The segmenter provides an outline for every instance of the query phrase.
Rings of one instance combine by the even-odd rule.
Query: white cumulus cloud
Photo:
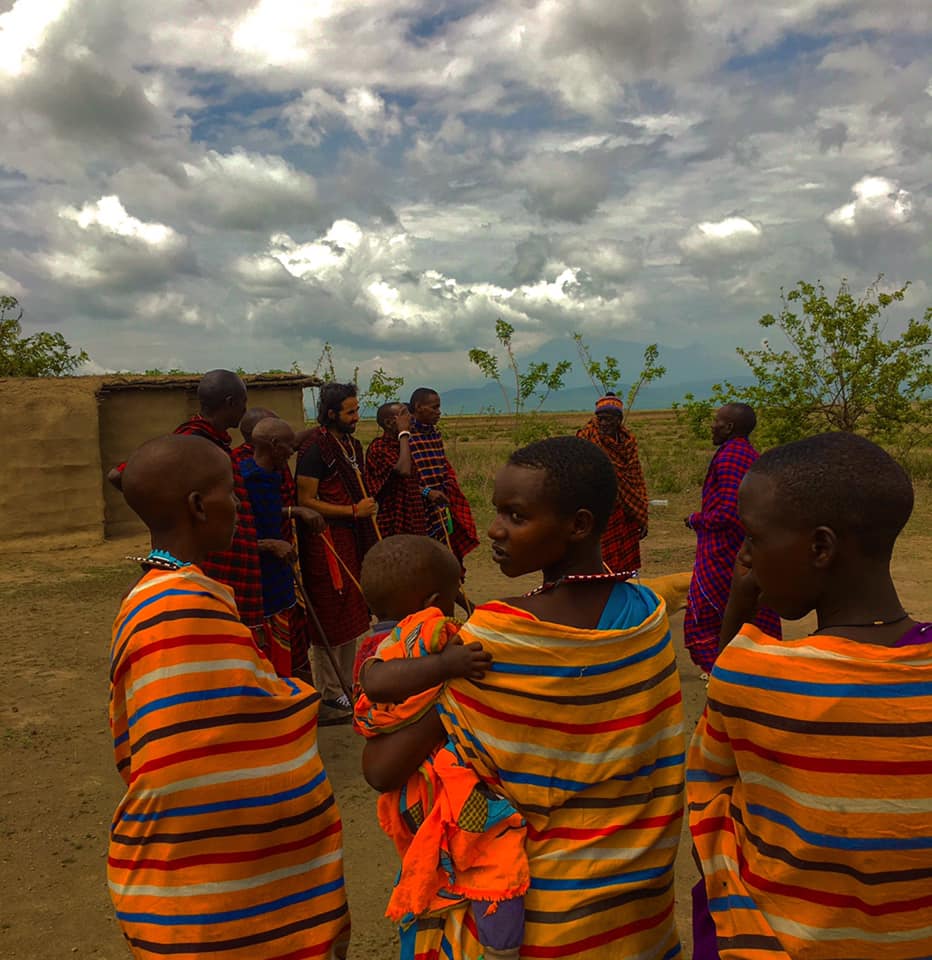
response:
[[[861,178],[852,187],[854,199],[830,212],[825,219],[837,252],[842,258],[850,262],[870,262],[883,248],[886,259],[896,255],[897,250],[912,244],[913,236],[921,229],[913,220],[913,203],[910,193],[896,182],[885,177],[869,175]]]
[[[679,242],[679,246],[685,260],[699,273],[729,274],[735,271],[742,262],[755,255],[761,249],[763,241],[763,231],[760,226],[743,217],[733,215],[718,221],[706,221],[695,224]]]

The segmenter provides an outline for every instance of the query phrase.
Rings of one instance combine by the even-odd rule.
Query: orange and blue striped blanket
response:
[[[717,659],[710,681],[708,704],[689,749],[688,784],[691,832],[701,861],[721,958],[725,960],[765,960],[863,958],[902,960],[932,957],[932,644],[887,648],[825,635],[780,642],[747,624]]]
[[[620,583],[615,589],[617,616],[601,629],[581,630],[538,620],[521,609],[499,602],[478,607],[460,633],[465,644],[478,639],[493,656],[493,667],[481,682],[458,680],[447,685],[440,701],[441,717],[459,753],[489,785],[503,794],[528,821],[527,852],[531,875],[522,958],[566,958],[600,960],[612,956],[670,959],[681,954],[673,917],[673,867],[682,823],[684,752],[681,692],[664,602],[644,587]],[[402,937],[402,955],[426,959],[478,960],[481,953],[469,908],[459,906],[442,915],[425,918]]]
[[[345,957],[350,925],[343,878],[341,820],[317,747],[318,693],[304,683],[279,678],[255,648],[250,631],[241,624],[232,594],[193,565],[174,572],[149,571],[125,598],[113,629],[110,682],[110,718],[116,762],[127,788],[112,821],[108,862],[108,881],[117,916],[135,957],[142,958],[250,960],[254,957],[327,960]]]

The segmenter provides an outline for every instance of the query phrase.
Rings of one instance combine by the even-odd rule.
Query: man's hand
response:
[[[647,524],[643,526],[639,527],[639,540],[642,540],[646,538],[648,534],[648,529]]]
[[[368,497],[359,501],[356,505],[356,517],[369,518],[375,516],[378,510],[377,502],[374,498]]]
[[[311,534],[315,535],[323,533],[327,526],[326,521],[317,511],[305,506],[295,506],[291,508],[292,516],[301,521],[307,528]]]
[[[411,431],[412,415],[406,406],[403,406],[399,413],[395,416],[395,425],[398,431]]]
[[[481,643],[474,641],[466,646],[458,636],[450,640],[439,656],[446,669],[446,675],[448,679],[461,678],[476,680],[481,679],[489,668],[492,661],[491,655],[483,650]]]
[[[432,504],[445,506],[449,505],[449,501],[445,494],[440,490],[431,490],[427,497],[428,501]]]
[[[294,547],[286,541],[278,539],[262,539],[258,541],[258,547],[260,551],[270,553],[279,560],[285,563],[292,563],[295,558]]]

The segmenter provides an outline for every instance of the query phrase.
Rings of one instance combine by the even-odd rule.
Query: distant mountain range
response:
[[[668,409],[689,391],[701,399],[710,395],[712,385],[725,379],[742,386],[753,382],[746,365],[735,352],[714,352],[697,343],[686,347],[660,346],[659,363],[667,368],[666,376],[640,391],[636,404],[637,409]],[[535,353],[525,357],[519,355],[519,366],[524,370],[530,362],[555,363],[567,358],[573,361],[573,367],[566,379],[566,387],[548,398],[543,407],[547,411],[591,410],[598,394],[586,375],[573,342],[568,336],[566,341],[551,341]],[[439,386],[444,412],[451,415],[506,410],[501,389],[496,384],[487,382],[477,387]],[[643,366],[644,343],[606,338],[587,338],[593,360],[602,362],[607,355],[615,357],[623,374],[617,391],[623,398]]]
[[[442,411],[447,415],[505,412],[505,403],[501,392],[495,384],[474,388],[456,388],[442,391]],[[637,397],[635,409],[646,410],[670,409],[673,403],[681,400],[688,391],[700,399],[710,395],[712,383],[723,378],[714,379],[688,380],[667,384],[667,377],[657,383],[642,388]],[[592,409],[598,394],[592,385],[582,387],[567,388],[551,395],[541,408],[546,411],[583,411]],[[745,376],[726,376],[735,385],[742,386],[752,382],[752,378]],[[624,398],[628,386],[622,385],[617,392]]]

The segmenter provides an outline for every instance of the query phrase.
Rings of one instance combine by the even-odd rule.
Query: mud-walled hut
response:
[[[113,375],[81,377],[0,379],[0,403],[6,425],[0,468],[0,542],[59,536],[99,539],[139,533],[143,526],[117,491],[105,480],[108,469],[121,462],[143,441],[171,431],[197,411],[196,389],[200,376],[178,375],[149,376]],[[321,385],[317,378],[298,374],[245,375],[249,406],[267,407],[299,428],[305,421],[304,389]],[[234,445],[242,439],[234,432]]]

